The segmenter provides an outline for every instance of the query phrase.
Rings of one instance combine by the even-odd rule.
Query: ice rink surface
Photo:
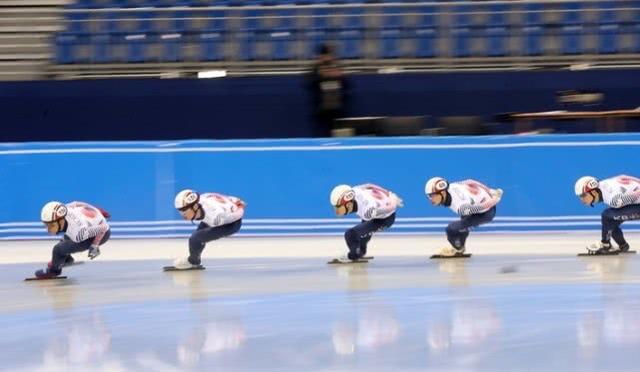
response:
[[[597,241],[598,233],[537,235],[475,234],[468,241],[469,260],[428,260],[446,242],[442,236],[374,236],[368,251],[377,258],[367,264],[329,266],[326,261],[345,252],[344,244],[339,237],[295,238],[232,238],[208,244],[204,257],[205,271],[166,273],[160,269],[188,251],[186,240],[112,240],[103,247],[100,258],[88,262],[84,253],[74,256],[86,263],[65,269],[66,281],[22,282],[48,260],[53,241],[0,242],[0,332],[0,369],[14,371],[419,371],[637,371],[640,364],[640,256],[575,257],[586,244]],[[628,235],[632,247],[640,248],[640,235]]]

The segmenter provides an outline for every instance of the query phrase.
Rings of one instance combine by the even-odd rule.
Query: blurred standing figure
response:
[[[317,60],[314,65],[311,74],[311,87],[314,103],[315,127],[314,136],[319,137],[329,137],[337,118],[343,117],[346,110],[347,85],[347,81],[342,70],[339,66],[335,57],[332,47],[327,44],[322,44],[319,49]]]

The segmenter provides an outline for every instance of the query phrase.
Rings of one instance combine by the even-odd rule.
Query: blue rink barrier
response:
[[[112,235],[119,238],[166,237],[185,237],[196,227],[182,220],[173,207],[173,197],[182,188],[192,188],[200,192],[213,191],[242,197],[248,205],[240,235],[251,236],[289,235],[338,235],[357,222],[354,218],[336,219],[328,201],[331,188],[338,183],[354,184],[372,182],[393,190],[405,200],[405,207],[399,210],[396,223],[389,233],[396,234],[443,233],[446,224],[456,217],[449,209],[432,207],[424,195],[424,183],[432,176],[443,176],[452,181],[473,178],[505,191],[495,221],[478,229],[486,232],[591,230],[597,233],[602,205],[592,209],[582,205],[573,193],[574,182],[579,176],[590,175],[603,178],[623,173],[640,176],[640,134],[626,134],[459,137],[419,137],[286,140],[148,142],[16,143],[0,144],[0,189],[4,192],[0,202],[0,239],[42,239],[47,237],[39,218],[40,207],[49,200],[86,201],[108,210],[112,215]],[[640,230],[640,223],[626,222],[624,230]]]

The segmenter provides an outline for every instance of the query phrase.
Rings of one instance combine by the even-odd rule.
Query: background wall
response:
[[[4,124],[0,133],[0,141],[121,140],[180,139],[273,138],[312,137],[312,107],[306,77],[300,76],[231,78],[208,80],[184,79],[49,81],[0,83],[0,106]],[[450,115],[479,115],[491,122],[495,114],[507,112],[545,111],[559,109],[555,95],[558,90],[598,90],[606,94],[602,109],[629,108],[640,106],[637,89],[640,84],[640,70],[513,72],[479,73],[350,75],[352,89],[350,111],[351,116],[379,116],[428,115],[434,117]],[[593,131],[591,123],[568,122],[558,126],[559,130],[579,132]],[[626,129],[640,129],[637,122]]]
[[[505,191],[495,222],[481,229],[485,231],[542,230],[593,230],[596,237],[602,205],[593,209],[582,206],[573,193],[573,184],[578,177],[588,174],[603,178],[623,173],[640,176],[640,134],[614,134],[610,135],[576,135],[461,137],[360,138],[333,140],[190,141],[182,142],[108,142],[1,144],[0,150],[0,233],[2,239],[45,237],[43,226],[38,222],[40,207],[49,200],[81,200],[96,204],[110,211],[113,216],[113,236],[183,236],[195,228],[182,220],[172,206],[175,193],[184,188],[225,193],[243,198],[248,204],[243,234],[340,234],[357,220],[334,218],[328,199],[331,188],[336,184],[373,182],[392,190],[404,198],[406,207],[400,210],[394,233],[440,233],[454,216],[449,209],[431,207],[423,193],[424,182],[431,176],[444,176],[452,181],[474,178]],[[640,227],[632,222],[625,224],[627,229]]]

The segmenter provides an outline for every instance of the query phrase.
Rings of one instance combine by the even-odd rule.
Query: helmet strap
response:
[[[602,193],[600,189],[598,188],[596,189],[590,191],[590,192],[593,198],[591,203],[590,204],[591,207],[594,207],[594,204],[602,201]]]
[[[202,220],[204,217],[204,213],[201,206],[196,201],[191,207],[191,208],[194,212],[193,218],[191,220],[192,223],[195,220]]]
[[[444,195],[443,200],[441,204],[442,205],[446,207],[448,207],[451,205],[452,201],[452,199],[450,194],[447,189],[443,191]]]
[[[67,228],[68,224],[67,226],[66,220],[65,218],[61,218],[55,221],[57,229],[56,233],[66,232]]]

